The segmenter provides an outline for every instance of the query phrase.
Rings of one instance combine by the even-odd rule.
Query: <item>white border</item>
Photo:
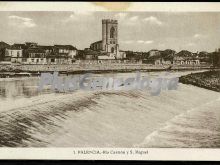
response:
[[[0,148],[0,159],[33,159],[58,160],[72,160],[77,159],[84,160],[82,159],[91,160],[206,160],[204,161],[213,160],[220,160],[220,149],[208,149],[178,148]],[[79,11],[83,10],[90,11],[113,11],[100,6],[95,5],[89,2],[0,2],[0,11]],[[161,12],[220,12],[220,3],[215,2],[215,3],[208,2],[206,3],[192,3],[187,2],[183,3],[171,2],[159,2],[155,3],[145,2],[132,2],[127,9],[116,10],[119,11],[135,11],[150,12],[154,11]],[[134,153],[137,151],[146,151],[149,153],[141,155],[135,154],[130,154],[126,155],[122,154],[112,154],[110,152],[121,151],[129,152],[131,149]],[[96,153],[88,154],[79,154],[78,151],[92,151],[90,152],[98,151],[102,152],[107,150],[110,154],[94,154]],[[115,1],[114,3],[117,5]]]
[[[117,148],[0,148],[0,159],[23,159],[28,160],[32,159],[57,160],[188,160],[219,161],[220,159],[219,154],[220,156],[220,149],[201,149],[183,148],[181,149],[171,148]],[[148,154],[135,154],[136,151],[142,151]],[[122,151],[127,154],[116,154],[117,151]],[[103,153],[103,151],[110,152],[107,154]],[[133,154],[129,154],[132,150]],[[89,151],[91,153],[85,153]],[[85,152],[84,154],[81,152]]]
[[[96,5],[92,2],[38,2],[30,2],[24,1],[26,2],[0,2],[0,11],[79,11],[83,9],[83,10],[90,11],[131,11],[135,12],[140,11],[145,11],[153,12],[151,11],[164,12],[219,12],[220,10],[220,3],[218,2],[164,2],[127,2],[129,5],[129,7],[125,9],[119,10],[109,10],[101,6]],[[110,2],[112,3],[116,6],[120,5],[120,2]]]

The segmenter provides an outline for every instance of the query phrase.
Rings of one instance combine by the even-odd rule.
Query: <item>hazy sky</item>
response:
[[[119,46],[121,50],[148,51],[151,49],[158,49],[162,50],[167,49],[172,49],[179,51],[184,49],[189,50],[194,52],[199,51],[213,51],[217,48],[220,48],[220,13],[185,13],[181,12],[177,13],[173,12],[111,12],[44,12],[0,12],[0,41],[4,41],[10,44],[17,43],[23,43],[27,41],[31,41],[46,45],[61,44],[70,44],[75,46],[79,49],[83,49],[89,47],[90,43],[101,40],[101,20],[105,18],[117,19],[119,23]]]

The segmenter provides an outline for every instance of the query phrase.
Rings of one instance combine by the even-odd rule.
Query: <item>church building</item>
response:
[[[98,59],[120,59],[119,45],[118,42],[118,22],[117,20],[105,19],[103,20],[102,21],[102,40],[100,41],[95,42],[90,45],[90,49],[101,52],[101,55],[98,56]]]

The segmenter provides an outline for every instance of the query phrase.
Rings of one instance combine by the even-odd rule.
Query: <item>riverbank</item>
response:
[[[60,73],[61,74],[71,74],[92,73],[105,73],[122,72],[143,71],[147,72],[154,71],[176,70],[193,70],[210,69],[210,66],[200,66],[202,65],[194,66],[178,66],[162,65],[158,65],[136,64],[119,64],[115,63],[105,64],[88,64],[78,63],[80,64],[62,65],[10,65],[0,65],[0,77],[5,78],[5,77],[22,76],[24,75],[24,72],[28,77],[28,73],[32,76],[38,75],[42,72],[53,72],[55,71]]]
[[[179,78],[179,82],[183,83],[184,84],[189,84],[193,85],[207,89],[215,91],[220,92],[220,70],[212,70],[214,71],[209,71],[198,73],[193,73],[188,75],[182,76]]]

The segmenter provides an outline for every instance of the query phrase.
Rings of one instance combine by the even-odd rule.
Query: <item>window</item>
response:
[[[35,58],[40,58],[41,54],[37,53],[35,54]]]
[[[115,32],[115,31],[114,27],[111,27],[110,32],[110,38],[114,38]]]
[[[51,62],[55,62],[55,59],[51,59]]]
[[[111,51],[111,53],[114,53],[114,48],[112,46]]]
[[[18,50],[17,55],[18,58],[20,56],[20,52]]]

